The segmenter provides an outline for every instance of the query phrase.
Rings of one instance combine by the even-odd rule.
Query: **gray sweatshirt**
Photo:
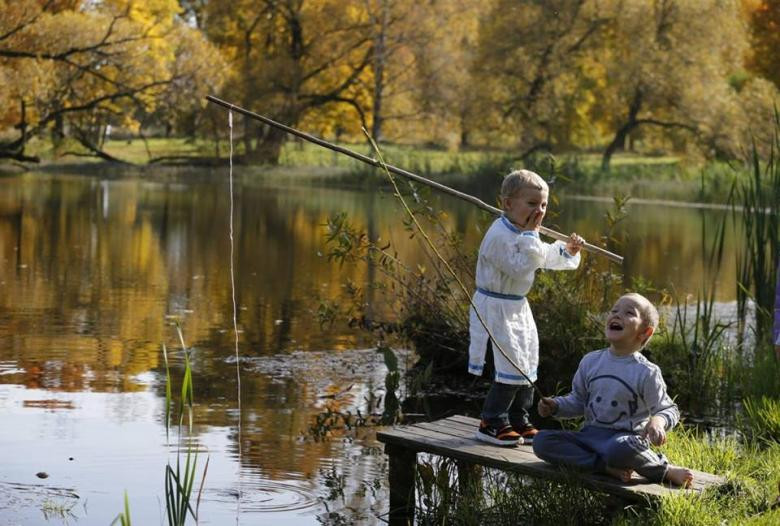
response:
[[[658,415],[665,419],[667,430],[679,422],[679,410],[667,393],[660,369],[638,352],[625,356],[616,356],[607,349],[587,353],[581,360],[572,382],[572,392],[567,395],[553,398],[559,405],[555,417],[562,418],[585,417],[585,425],[642,432],[650,417]]]

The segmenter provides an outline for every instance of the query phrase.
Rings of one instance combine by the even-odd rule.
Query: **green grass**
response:
[[[780,400],[770,398],[765,396],[745,399],[743,403],[744,413],[740,418],[741,424],[741,428],[750,436],[759,441],[774,442],[780,443]]]
[[[711,439],[688,428],[683,428],[669,435],[669,442],[663,449],[671,463],[721,475],[728,479],[726,484],[699,497],[677,497],[663,499],[657,510],[648,510],[639,515],[638,520],[627,521],[628,524],[642,523],[662,525],[717,524],[776,524],[780,516],[778,510],[771,511],[771,506],[777,495],[780,472],[776,469],[780,464],[780,443],[758,443],[753,440],[742,442],[733,437]]]
[[[124,508],[122,512],[112,521],[111,526],[118,524],[121,526],[131,526],[131,520],[129,502],[127,492],[125,492],[124,497]]]
[[[71,519],[75,521],[78,520],[72,510],[77,505],[77,500],[57,500],[45,499],[41,505],[41,510],[46,520],[59,519],[66,523]]]
[[[646,506],[619,506],[609,496],[582,488],[575,473],[570,473],[567,482],[557,483],[530,479],[486,468],[479,485],[460,487],[455,477],[456,467],[450,460],[422,461],[417,474],[417,514],[420,524],[453,525],[515,525],[520,517],[526,524],[553,524],[557,526],[582,524],[657,525],[677,526],[735,524],[776,524],[780,517],[780,510],[772,510],[780,478],[780,443],[758,444],[752,441],[742,442],[733,437],[709,438],[691,428],[682,427],[669,434],[669,442],[662,449],[673,464],[721,475],[727,480],[725,484],[699,495],[666,497]]]

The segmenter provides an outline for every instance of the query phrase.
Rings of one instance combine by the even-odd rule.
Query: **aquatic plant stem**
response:
[[[195,509],[192,508],[191,499],[197,465],[198,451],[193,452],[192,442],[193,424],[193,409],[194,393],[191,368],[190,351],[186,346],[180,326],[176,322],[176,329],[181,343],[184,360],[184,372],[178,409],[179,415],[176,466],[175,470],[171,467],[170,460],[166,466],[165,475],[166,511],[169,526],[184,526],[189,511],[197,525],[198,519],[198,508],[208,466],[207,460]],[[170,410],[172,398],[171,380],[167,350],[163,343],[163,353],[166,372],[166,439],[169,435],[168,429],[170,425]],[[181,451],[183,447],[184,414],[186,409],[188,415],[187,426],[187,433],[189,440],[186,450],[186,458],[183,470],[181,464]]]
[[[241,488],[242,430],[241,385],[239,351],[239,340],[237,324],[237,312],[235,278],[234,267],[234,198],[233,175],[233,113],[229,110],[228,114],[229,134],[229,175],[230,197],[229,237],[230,241],[230,270],[233,316],[234,342],[236,366],[237,394],[237,409],[238,413],[237,426],[238,480],[237,479],[238,488],[236,524],[239,523],[240,510]]]
[[[369,134],[365,128],[362,128],[376,154],[381,167],[390,181],[394,189],[395,194],[402,204],[405,211],[409,216],[426,242],[438,259],[445,267],[455,280],[463,293],[468,300],[471,307],[482,325],[488,334],[491,343],[503,356],[529,383],[533,387],[540,397],[544,398],[545,396],[533,380],[515,363],[501,346],[495,339],[487,325],[473,301],[472,296],[466,288],[462,281],[436,247],[418,221],[416,217],[406,202],[401,193],[394,178],[388,169],[378,146],[374,140]]]

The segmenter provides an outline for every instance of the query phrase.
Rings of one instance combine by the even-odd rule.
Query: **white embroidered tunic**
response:
[[[537,377],[539,343],[536,326],[528,303],[525,297],[533,283],[536,270],[541,268],[556,270],[576,269],[580,262],[580,253],[573,256],[566,251],[566,244],[560,241],[549,244],[540,240],[537,231],[520,231],[504,216],[500,216],[489,228],[480,246],[476,270],[476,280],[477,290],[474,295],[473,302],[496,341],[518,367],[534,382]],[[477,375],[482,375],[489,336],[472,308],[470,312],[470,339],[468,372]],[[510,364],[498,350],[494,350],[496,382],[508,384],[525,385],[529,383],[517,369]]]

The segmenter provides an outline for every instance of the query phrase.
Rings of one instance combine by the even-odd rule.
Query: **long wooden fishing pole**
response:
[[[209,95],[205,98],[211,102],[242,114],[250,118],[254,119],[323,147],[343,154],[380,169],[384,167],[379,160],[364,155],[344,147],[339,146],[266,117],[240,107],[213,96]],[[476,197],[456,190],[447,186],[402,169],[391,165],[383,165],[387,170],[395,174],[415,181],[469,202],[485,210],[497,215],[502,215],[502,210],[488,204]],[[598,246],[586,242],[582,248],[589,252],[604,256],[615,263],[622,264],[623,257]],[[553,239],[568,242],[571,237],[540,225],[539,232]]]

